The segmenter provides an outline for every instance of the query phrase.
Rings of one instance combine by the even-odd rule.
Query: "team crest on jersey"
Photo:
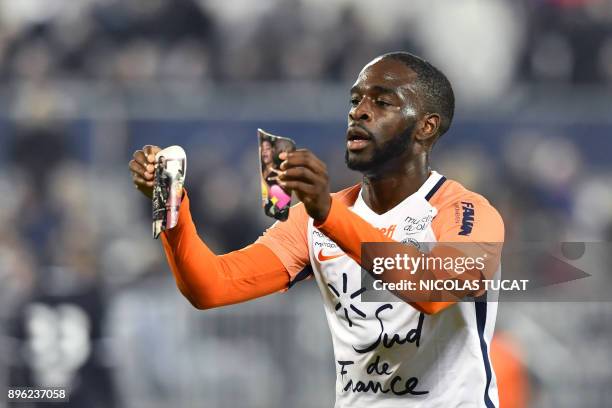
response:
[[[420,242],[413,238],[407,237],[403,239],[402,238],[401,243],[413,246],[419,250],[420,251],[422,250]]]

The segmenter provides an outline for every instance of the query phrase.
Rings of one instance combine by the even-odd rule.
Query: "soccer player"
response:
[[[161,234],[163,247],[180,292],[197,308],[206,309],[245,301],[284,290],[305,277],[305,267],[310,266],[321,292],[333,341],[336,371],[336,407],[446,407],[453,406],[498,407],[496,382],[489,358],[489,347],[496,316],[496,304],[491,302],[415,301],[407,297],[401,302],[361,302],[364,290],[361,284],[362,242],[403,242],[417,245],[400,245],[409,256],[420,257],[419,243],[457,243],[473,244],[485,250],[497,268],[500,246],[491,247],[486,244],[504,242],[503,220],[486,199],[429,168],[429,156],[434,143],[450,128],[454,110],[454,95],[448,79],[428,62],[408,53],[396,52],[377,57],[363,68],[351,90],[345,158],[348,167],[363,174],[362,183],[330,195],[326,165],[306,148],[283,154],[278,183],[295,193],[301,202],[293,207],[287,222],[277,222],[251,245],[225,255],[215,255],[198,236],[190,214],[188,193],[184,191],[178,226]],[[153,159],[160,147],[146,146],[136,152],[129,165],[136,187],[149,197],[153,184]],[[404,274],[414,281],[420,274]]]

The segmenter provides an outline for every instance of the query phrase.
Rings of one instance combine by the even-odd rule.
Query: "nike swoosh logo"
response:
[[[327,261],[344,256],[346,255],[344,253],[340,253],[331,255],[324,255],[323,253],[323,249],[320,249],[317,255],[317,258],[319,262],[323,262]]]

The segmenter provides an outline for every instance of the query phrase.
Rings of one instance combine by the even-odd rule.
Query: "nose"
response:
[[[368,106],[367,98],[363,98],[359,103],[351,108],[349,112],[349,120],[356,122],[362,121],[366,122],[370,121],[372,116],[371,111]]]

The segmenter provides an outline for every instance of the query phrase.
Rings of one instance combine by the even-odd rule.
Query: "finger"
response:
[[[146,181],[140,174],[132,172],[132,179],[135,184],[146,184]]]
[[[305,148],[301,148],[290,152],[287,152],[287,155],[290,156],[294,154],[297,155],[302,155],[302,154],[311,156],[311,157],[320,162],[323,163],[323,162],[319,160],[317,156],[310,150]]]
[[[144,171],[153,175],[155,168],[153,164],[148,164],[145,159],[144,153],[141,151],[136,151],[133,156],[134,157],[134,161],[144,169]]]
[[[155,163],[155,157],[156,153],[162,150],[160,147],[152,145],[146,145],[143,147],[143,151],[145,155],[148,162],[151,163]]]
[[[154,165],[147,165],[147,168],[144,174],[144,177],[149,180],[150,180],[154,179],[155,169]]]
[[[144,185],[134,184],[134,187],[140,191],[144,193],[148,196],[152,196],[151,195],[152,186],[148,186]]]
[[[133,159],[136,161],[145,168],[148,164],[145,154],[142,150],[136,150],[133,155]]]
[[[288,181],[284,182],[279,180],[279,184],[284,190],[293,191],[299,196],[302,194],[307,194],[305,195],[313,194],[315,190],[313,185],[305,182],[296,180],[291,180],[293,181]]]
[[[139,186],[146,187],[153,187],[154,185],[154,181],[148,180],[146,180],[141,176],[136,173],[132,173],[132,178],[134,183]]]
[[[326,171],[326,167],[324,163],[317,158],[313,153],[307,150],[302,150],[298,151],[287,153],[286,159],[280,166],[281,170],[285,170],[294,167],[307,167],[313,171],[313,172],[318,174]]]
[[[310,169],[306,167],[292,167],[281,173],[278,178],[283,181],[302,181],[306,182],[310,184],[313,184],[321,177],[316,174]]]
[[[153,173],[148,171],[140,164],[136,161],[132,159],[129,163],[129,169],[133,172],[146,179],[153,179]]]
[[[293,152],[288,152],[287,158],[295,158],[302,159],[310,161],[315,165],[322,168],[326,167],[324,162],[319,159],[313,152],[307,149],[299,149]]]

